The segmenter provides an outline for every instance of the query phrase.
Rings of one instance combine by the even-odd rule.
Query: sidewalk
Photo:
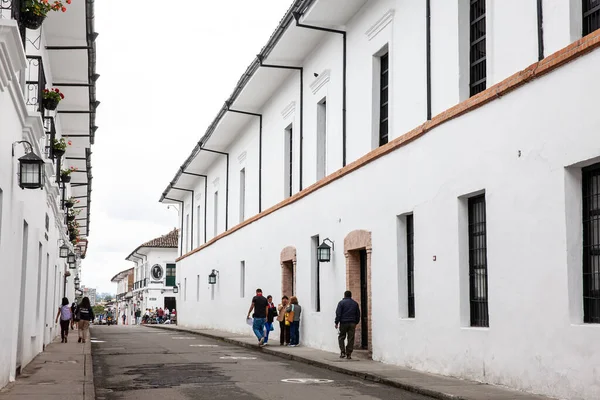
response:
[[[70,331],[68,344],[62,344],[59,338],[46,347],[45,351],[36,356],[32,362],[26,366],[22,373],[15,382],[0,390],[0,400],[95,400],[91,352],[91,344],[88,340],[86,344],[77,343],[77,330]]]
[[[305,347],[288,348],[276,345],[259,348],[253,336],[236,334],[217,330],[190,329],[173,325],[142,325],[148,327],[190,333],[261,351],[268,354],[313,365],[333,371],[392,386],[429,396],[437,399],[468,400],[549,400],[549,398],[482,383],[420,372],[367,359],[358,352],[353,353],[353,361],[339,359],[338,354]]]

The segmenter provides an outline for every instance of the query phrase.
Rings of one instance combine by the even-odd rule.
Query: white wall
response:
[[[355,229],[372,231],[373,359],[426,371],[482,381],[563,398],[599,398],[600,378],[593,373],[600,351],[597,338],[599,326],[582,324],[580,291],[581,257],[579,167],[600,159],[597,127],[600,121],[592,95],[600,85],[600,78],[593,72],[600,61],[598,50],[477,110],[442,125],[425,136],[226,237],[178,263],[177,275],[182,286],[178,301],[178,322],[186,326],[249,332],[243,317],[256,286],[279,299],[281,282],[280,251],[291,244],[297,248],[297,292],[304,309],[301,341],[306,345],[336,352],[337,346],[333,323],[335,306],[345,289],[344,237]],[[398,137],[425,121],[425,5],[413,1],[370,1],[348,24],[348,162],[356,160],[372,149],[373,56],[385,45],[389,45],[391,74],[390,139]],[[316,103],[326,94],[328,103],[328,157],[331,173],[341,166],[340,39],[327,35],[305,61],[304,188],[314,182],[316,159]],[[488,6],[488,87],[537,61],[536,2],[489,1]],[[461,61],[461,17],[458,5],[432,0],[432,104],[434,116],[464,99],[464,65]],[[467,327],[465,260],[463,249],[465,216],[460,212],[462,196],[484,190],[486,194],[488,223],[487,242],[490,328]],[[297,76],[290,77],[264,106],[263,210],[283,199],[283,131],[289,123],[280,113],[297,96]],[[399,309],[407,293],[400,284],[397,215],[414,212],[416,319],[404,319]],[[576,15],[553,2],[544,1],[546,56],[575,39]],[[332,262],[321,267],[321,313],[314,312],[310,260],[313,234],[336,241]],[[224,162],[219,159],[209,171],[209,239],[212,235],[211,183],[217,175],[224,186]],[[232,155],[246,150],[251,157],[254,146],[243,146],[258,130],[247,128],[229,150]],[[330,80],[316,94],[311,93],[312,73],[330,69]],[[240,297],[240,261],[246,264],[246,297]],[[213,268],[220,271],[217,285],[210,287],[206,278]],[[237,196],[230,196],[230,216],[238,211]],[[198,274],[201,282],[198,297],[196,283]],[[247,168],[248,189],[253,184]],[[378,35],[368,35],[375,27]]]

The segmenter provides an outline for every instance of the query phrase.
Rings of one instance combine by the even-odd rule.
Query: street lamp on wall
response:
[[[12,144],[12,155],[14,158],[14,148],[16,144],[25,144],[29,147],[26,150],[26,154],[18,159],[19,163],[19,186],[23,189],[42,189],[44,181],[44,161],[33,152],[33,148],[30,142],[26,141],[19,141]]]
[[[77,275],[74,279],[74,281],[75,289],[79,289],[80,287],[80,279]]]
[[[318,262],[330,262],[331,258],[331,253],[333,249],[334,251],[334,242],[332,241],[328,238],[327,238],[323,240],[323,242],[317,248],[317,258]],[[330,247],[326,242],[332,243]]]
[[[60,258],[66,258],[68,257],[70,248],[69,247],[67,244],[63,244],[59,249],[59,254]]]
[[[217,277],[220,271],[213,269],[211,273],[208,277],[208,283],[212,285],[216,284],[217,280]]]
[[[76,256],[73,252],[69,252],[68,256],[67,257],[67,262],[70,264],[75,264],[76,260]]]

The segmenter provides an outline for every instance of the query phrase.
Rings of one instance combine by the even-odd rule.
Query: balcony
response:
[[[19,30],[23,45],[23,48],[25,48],[26,36],[26,28],[19,22],[19,18],[21,6],[21,0],[0,0],[0,19],[12,19],[18,21]]]

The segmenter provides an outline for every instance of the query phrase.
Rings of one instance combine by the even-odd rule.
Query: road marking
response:
[[[257,359],[256,357],[252,357],[232,356],[223,356],[219,358],[221,359],[225,359],[238,360],[253,360]]]
[[[91,343],[105,343],[105,341],[99,340],[93,340],[92,338]]]
[[[197,338],[194,337],[172,337],[172,339],[181,340],[192,340]]]
[[[329,383],[333,383],[333,380],[325,379],[303,378],[293,378],[291,379],[285,379],[281,380],[282,382],[289,383],[314,384]]]
[[[191,344],[190,347],[220,347],[217,345],[211,345],[195,344]]]

